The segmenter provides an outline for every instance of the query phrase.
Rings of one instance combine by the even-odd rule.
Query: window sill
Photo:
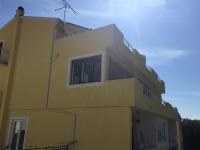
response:
[[[102,86],[104,82],[102,81],[100,82],[94,82],[88,83],[76,84],[72,85],[68,84],[67,87],[68,88],[80,88],[89,87],[98,86]]]

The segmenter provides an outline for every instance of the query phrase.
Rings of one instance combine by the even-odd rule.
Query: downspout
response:
[[[76,141],[75,138],[76,131],[77,117],[76,113],[68,111],[62,111],[58,109],[53,108],[49,108],[48,106],[49,102],[50,93],[51,79],[52,69],[54,50],[54,45],[56,37],[56,28],[58,24],[58,22],[57,20],[55,25],[54,25],[52,37],[52,42],[50,54],[50,57],[49,72],[47,87],[47,91],[46,98],[45,108],[44,108],[46,112],[51,112],[64,114],[66,116],[72,116],[73,120],[73,127],[72,142],[75,142]]]
[[[7,120],[6,120],[8,116],[8,110],[10,97],[10,93],[12,88],[13,79],[13,75],[15,70],[15,65],[17,50],[18,50],[19,38],[20,30],[21,16],[24,16],[24,8],[20,6],[16,11],[16,14],[14,18],[13,36],[11,48],[10,59],[8,63],[8,77],[6,82],[7,86],[3,95],[2,104],[0,111],[0,149],[3,144],[4,140],[4,138],[3,137],[5,133],[5,131]]]

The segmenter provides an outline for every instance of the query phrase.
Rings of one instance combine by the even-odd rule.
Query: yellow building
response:
[[[80,150],[170,150],[176,149],[181,150],[182,140],[180,125],[180,117],[177,110],[168,103],[162,101],[161,95],[165,92],[165,84],[158,76],[154,70],[146,66],[146,58],[135,49],[125,40],[123,35],[115,25],[111,25],[95,29],[89,29],[73,24],[64,24],[60,19],[24,16],[24,11],[22,7],[19,7],[14,18],[0,29],[0,147],[15,150],[26,148],[32,148],[50,146],[69,145],[69,149]]]

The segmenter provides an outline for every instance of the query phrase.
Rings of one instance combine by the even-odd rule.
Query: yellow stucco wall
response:
[[[9,60],[8,65],[1,64],[0,69],[0,91],[2,88],[3,94],[2,105],[0,109],[0,121],[1,125],[0,132],[0,143],[6,139],[2,139],[2,134],[5,134],[6,130],[4,128],[7,126],[5,120],[8,116],[9,108],[19,109],[19,108],[23,109],[36,108],[42,107],[41,95],[45,95],[47,79],[48,73],[44,70],[48,70],[46,65],[49,64],[48,53],[51,42],[51,37],[53,25],[54,22],[46,20],[37,21],[30,18],[17,18],[17,17],[12,20],[4,27],[0,30],[0,39],[5,41],[5,47],[9,52],[10,56]],[[41,41],[46,38],[46,43]],[[35,89],[36,90],[31,90],[31,87]],[[37,78],[37,81],[34,80]],[[36,30],[33,29],[36,28]]]
[[[138,87],[134,89],[136,90],[135,93],[136,93],[135,96],[135,106],[141,108],[145,110],[156,114],[162,117],[169,118],[167,119],[177,120],[178,116],[177,112],[172,108],[168,108],[164,107],[159,99],[155,100],[157,99],[152,99],[144,95],[142,89],[143,89],[143,85],[140,81],[136,80],[135,83],[135,87]]]
[[[49,61],[52,38],[53,31],[52,30],[54,23],[47,20],[42,20],[40,21],[29,18],[23,19],[21,23],[20,34],[19,40],[18,53],[15,66],[15,72],[13,78],[12,89],[10,99],[10,106],[9,104],[10,109],[15,109],[24,108],[28,109],[39,108],[43,108],[44,104],[44,101],[46,94],[48,78]]]
[[[53,38],[56,20],[27,17],[21,17],[20,28],[18,36],[17,53],[12,76],[11,90],[9,92],[9,110],[5,113],[8,113],[6,127],[3,141],[5,145],[9,126],[9,119],[13,117],[28,117],[29,119],[27,135],[25,143],[26,146],[39,146],[54,145],[59,142],[69,141],[72,135],[72,118],[69,116],[65,116],[61,113],[57,113],[49,112],[49,108],[59,110],[63,109],[77,114],[77,123],[76,138],[78,142],[76,145],[77,149],[86,150],[103,150],[109,150],[113,149],[118,150],[131,150],[131,107],[136,106],[167,118],[176,119],[176,113],[167,108],[165,110],[161,105],[160,100],[151,101],[142,95],[142,84],[136,78],[107,81],[108,57],[110,48],[114,48],[118,45],[121,48],[126,51],[127,59],[134,59],[133,55],[128,56],[129,52],[123,46],[120,32],[117,32],[116,27],[112,25],[94,30],[89,30],[62,38],[53,40]],[[103,82],[98,85],[93,86],[89,85],[84,87],[70,87],[67,85],[69,61],[72,58],[99,52],[103,54],[104,78]],[[10,22],[7,27],[0,31],[0,38],[5,39],[8,49],[12,49],[12,31],[14,27],[14,23]],[[5,79],[10,70],[4,66],[0,66],[0,90],[6,87]],[[136,60],[136,65],[144,70],[144,62],[140,59]],[[46,104],[48,104],[48,109],[45,111]],[[52,65],[51,64],[51,55],[52,53]]]
[[[14,20],[13,20],[9,22],[0,30],[0,41],[2,41],[6,43],[5,48],[5,49],[9,49],[7,50],[11,51],[13,39],[12,36],[13,38],[13,31],[15,26],[14,25]],[[3,91],[5,90],[6,86],[6,81],[8,77],[7,74],[8,76],[8,66],[4,65],[5,64],[0,64],[0,90]]]
[[[58,55],[59,57],[53,61],[52,69],[51,84],[50,88],[49,105],[51,107],[80,107],[103,106],[131,106],[131,99],[133,99],[133,85],[125,80],[113,81],[107,81],[106,76],[106,65],[107,61],[106,60],[107,48],[112,47],[113,43],[113,26],[109,26],[107,27],[98,29],[93,31],[89,31],[71,36],[57,40],[56,40],[55,44],[54,55]],[[96,86],[90,85],[83,87],[82,86],[74,88],[69,86],[67,82],[69,75],[69,61],[71,58],[83,56],[92,54],[99,53],[99,52],[103,54],[104,66],[104,81]],[[121,100],[124,99],[124,101]]]
[[[104,53],[107,47],[112,45],[112,27],[110,26],[106,31],[105,29],[101,29],[87,33],[83,33],[79,34],[55,41],[55,49],[54,54],[60,53],[59,65],[56,60],[53,66],[53,72],[56,72],[57,77],[52,73],[52,80],[57,82],[51,82],[51,90],[54,91],[49,100],[49,106],[53,108],[60,107],[81,106],[95,106],[95,108],[84,108],[70,111],[77,113],[77,138],[81,145],[78,143],[76,148],[81,149],[130,149],[131,123],[131,114],[130,107],[122,108],[103,108],[96,108],[96,106],[103,106],[108,103],[109,106],[112,106],[114,101],[118,105],[122,104],[121,99],[126,98],[130,100],[132,95],[128,94],[134,89],[124,79],[120,83],[108,81],[105,85],[92,87],[80,88],[79,95],[76,101],[73,102],[73,96],[76,96],[77,91],[66,87],[67,72],[67,65],[69,57],[73,57],[94,52],[100,51]],[[23,18],[20,23],[18,51],[15,63],[15,69],[12,82],[12,90],[10,91],[9,110],[5,131],[7,132],[4,137],[4,146],[7,142],[9,127],[9,119],[15,117],[28,117],[29,121],[27,135],[25,142],[27,146],[36,146],[53,145],[59,142],[69,141],[73,130],[72,127],[72,119],[63,115],[44,111],[44,107],[46,102],[50,59],[50,55],[52,46],[52,30],[55,22],[50,22],[47,20],[40,20],[28,18]],[[122,95],[114,100],[112,94],[113,96],[117,90]],[[121,90],[123,86],[125,90],[127,86],[129,86],[131,91]],[[3,69],[1,69],[1,77],[5,76]],[[117,86],[114,90],[110,90],[113,86]],[[128,106],[125,100],[124,102],[124,106]],[[109,133],[107,137],[105,137],[105,133]],[[93,92],[93,94],[88,95],[89,92]],[[96,147],[97,144],[102,146]],[[78,40],[80,44],[76,44]],[[92,46],[88,44],[92,42]],[[88,39],[84,38],[86,35]],[[115,143],[121,143],[120,145]],[[83,96],[81,97],[81,92]]]
[[[77,118],[76,134],[75,138],[78,142],[74,145],[77,150],[112,150],[131,150],[131,112],[130,107],[114,107],[112,108],[90,108],[86,109],[84,108],[70,109],[66,109],[62,111],[69,111],[77,114]],[[23,110],[17,111],[15,110],[9,112],[9,118],[14,117],[19,117],[23,116],[28,118],[28,126],[26,139],[25,143],[26,147],[35,146],[54,146],[59,144],[57,143],[67,142],[71,141],[73,129],[73,121],[71,115],[65,115],[61,113],[49,112],[45,112],[41,110]]]
[[[22,19],[20,30],[20,35],[18,47],[18,53],[15,66],[15,71],[13,78],[12,88],[15,89],[11,92],[10,109],[20,109],[24,108],[28,109],[39,108],[43,108],[46,102],[45,102],[47,91],[51,52],[51,48],[53,47],[53,56],[52,71],[50,83],[49,107],[65,107],[94,106],[102,106],[106,105],[111,106],[134,106],[137,104],[142,107],[147,107],[148,103],[145,96],[141,94],[142,85],[135,82],[129,81],[130,79],[107,81],[106,76],[106,68],[107,62],[106,58],[110,47],[114,47],[115,40],[114,35],[116,31],[115,27],[113,25],[95,30],[90,30],[63,38],[55,40],[54,44],[52,46],[53,26],[55,25],[55,21],[51,21],[42,19],[33,19],[28,17]],[[68,87],[67,83],[68,75],[68,69],[69,59],[98,52],[102,52],[104,56],[104,82],[98,86],[92,86],[73,88]],[[160,106],[156,105],[157,100],[148,102],[162,109]],[[1,76],[4,76],[5,72],[1,70]],[[123,101],[119,100],[123,97],[127,98]],[[136,103],[134,102],[135,98],[140,100]],[[140,94],[134,96],[134,91]],[[130,84],[137,84],[135,86]],[[134,88],[138,86],[138,89]],[[84,102],[81,100],[84,98]],[[76,94],[78,91],[79,95]],[[139,92],[136,90],[139,89]],[[90,94],[86,93],[90,92]]]
[[[7,77],[7,70],[4,66],[3,64],[2,66],[0,66],[1,67],[0,70],[0,91],[4,91],[6,85],[5,81]]]

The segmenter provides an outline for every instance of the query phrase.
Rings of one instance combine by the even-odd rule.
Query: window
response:
[[[147,97],[151,97],[152,93],[151,89],[148,85],[144,84],[143,87],[143,94],[147,96]]]
[[[12,150],[22,150],[23,148],[23,147],[25,136],[26,131],[27,119],[12,119],[11,122],[10,134],[8,135],[10,135],[9,140],[9,149]]]
[[[101,82],[102,75],[102,55],[95,55],[97,56],[92,56],[83,58],[75,59],[71,60],[70,73],[70,80],[69,84],[72,85],[81,84],[90,83]]]
[[[158,120],[158,128],[157,132],[158,138],[158,143],[161,144],[168,142],[167,141],[167,122],[164,120]]]
[[[3,49],[3,42],[0,42],[0,57],[1,57]]]
[[[114,80],[121,79],[130,78],[134,77],[134,75],[126,70],[126,68],[125,68],[118,63],[112,58],[110,56],[109,61],[109,80]]]

